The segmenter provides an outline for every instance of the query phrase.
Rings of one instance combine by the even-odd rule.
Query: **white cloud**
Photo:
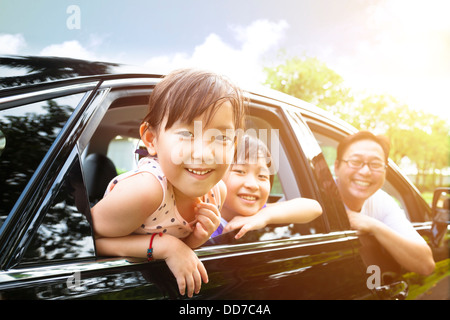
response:
[[[214,33],[209,34],[202,43],[196,46],[192,53],[181,52],[151,57],[143,62],[135,62],[146,67],[147,71],[153,73],[167,73],[177,68],[188,67],[196,67],[208,69],[228,75],[235,81],[241,83],[256,83],[262,81],[264,76],[263,71],[262,58],[273,49],[278,49],[278,45],[284,36],[285,30],[289,27],[286,21],[273,22],[266,20],[257,20],[247,26],[230,26],[229,29],[240,45],[236,48],[226,42],[218,35]],[[41,50],[39,55],[68,57],[82,59],[95,60],[124,61],[123,57],[99,57],[96,53],[104,38],[92,34],[89,42],[85,47],[77,40],[66,41],[62,43],[49,45]]]
[[[288,27],[288,23],[283,20],[277,23],[271,22],[267,20],[257,20],[247,27],[237,26],[232,26],[231,28],[236,34],[236,38],[243,43],[242,51],[246,53],[252,53],[255,57],[261,52],[266,52],[278,44],[284,34],[284,32]]]
[[[26,43],[25,39],[22,34],[0,34],[0,54],[19,54],[20,50],[26,47]]]
[[[41,50],[39,55],[48,56],[54,56],[74,58],[81,59],[95,60],[95,53],[91,52],[85,48],[76,40],[72,40],[70,41],[66,41],[60,44],[53,44],[48,46]]]
[[[184,67],[195,67],[204,68],[228,75],[235,81],[241,83],[253,83],[263,81],[263,70],[261,58],[272,49],[276,48],[279,41],[283,38],[285,30],[288,28],[288,24],[283,20],[277,23],[264,20],[258,20],[246,27],[238,26],[230,26],[230,30],[234,33],[235,38],[242,44],[237,50],[225,42],[216,34],[212,33],[208,35],[202,44],[196,46],[192,54],[182,53],[153,57],[147,60],[144,65],[155,72],[168,72],[174,69]]]

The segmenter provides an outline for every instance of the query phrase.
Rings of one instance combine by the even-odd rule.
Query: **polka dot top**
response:
[[[138,169],[119,175],[110,182],[105,193],[105,196],[122,180],[143,172],[148,172],[152,174],[157,178],[161,185],[163,190],[163,199],[159,208],[148,217],[138,229],[134,231],[134,234],[149,234],[163,232],[179,238],[183,238],[189,235],[193,230],[191,224],[182,217],[177,210],[173,186],[168,182],[159,165],[157,158],[151,157],[144,157],[139,162]],[[213,203],[220,207],[221,200],[220,197],[220,191],[217,185],[199,200],[206,202]]]

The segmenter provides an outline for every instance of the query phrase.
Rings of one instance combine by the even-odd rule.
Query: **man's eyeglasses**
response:
[[[346,162],[349,168],[356,169],[360,169],[362,168],[367,164],[370,170],[373,171],[378,172],[382,172],[386,170],[387,166],[384,162],[378,161],[366,162],[359,160],[355,160],[352,159],[348,160],[342,160],[340,161]]]

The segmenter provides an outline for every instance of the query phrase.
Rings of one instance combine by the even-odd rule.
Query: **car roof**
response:
[[[129,76],[144,76],[161,77],[164,75],[144,73],[141,68],[131,66],[123,64],[107,62],[83,60],[63,57],[31,56],[0,56],[0,92],[29,88],[39,85],[50,84],[64,80],[76,80],[81,81],[90,80],[94,78],[98,79],[115,75],[122,75],[129,74]]]

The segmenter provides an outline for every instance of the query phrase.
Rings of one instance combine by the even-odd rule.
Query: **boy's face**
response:
[[[224,178],[224,181],[227,187],[227,195],[222,212],[222,214],[226,220],[230,220],[237,215],[250,216],[256,214],[264,205],[267,201],[270,191],[270,175],[265,158],[258,158],[257,163],[255,164],[234,164]]]
[[[165,122],[157,134],[149,128],[149,132],[142,135],[142,139],[146,145],[150,155],[157,155],[161,167],[169,182],[174,186],[177,196],[199,197],[205,194],[210,190],[221,180],[229,166],[234,152],[234,134],[233,109],[231,103],[227,101],[220,106],[207,124],[205,115],[200,116],[191,124],[175,122],[171,128],[164,130]]]

